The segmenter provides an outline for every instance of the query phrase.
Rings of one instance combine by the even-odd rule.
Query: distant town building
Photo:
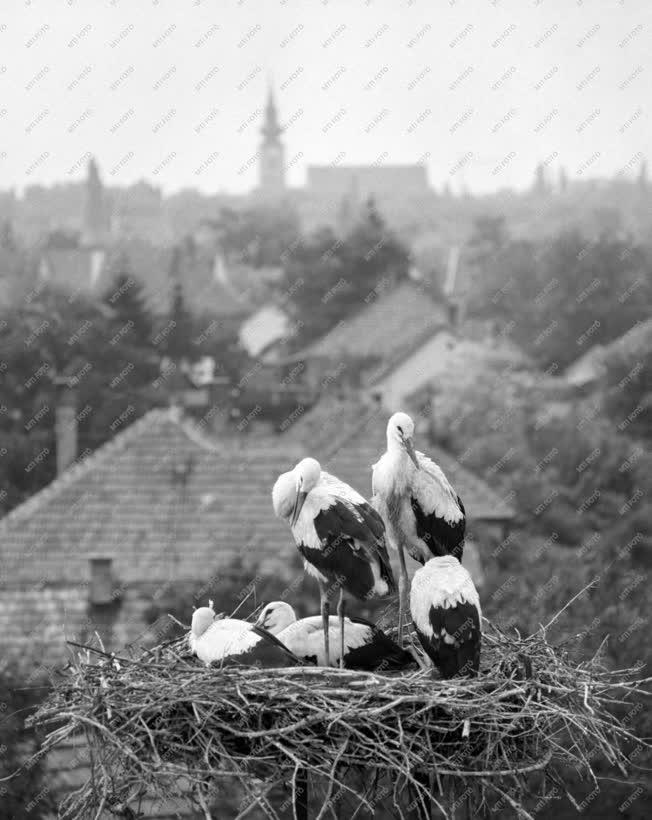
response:
[[[91,247],[105,244],[109,236],[110,226],[110,214],[105,191],[99,176],[99,171],[95,158],[90,158],[88,165],[87,179],[85,183],[82,227],[80,241],[83,246]]]
[[[274,198],[282,195],[285,190],[285,173],[284,146],[280,138],[283,131],[278,120],[278,115],[271,87],[268,93],[268,99],[265,110],[264,121],[261,131],[263,137],[260,149],[260,176],[259,193],[264,196]]]
[[[424,196],[430,194],[426,166],[417,164],[404,165],[357,165],[345,166],[321,165],[307,166],[307,189],[310,194],[328,199],[341,199],[350,195],[353,190],[360,199],[366,199],[370,196],[399,198]]]
[[[426,166],[417,163],[401,165],[308,165],[306,188],[293,191],[303,200],[313,200],[334,204],[336,225],[342,233],[349,230],[357,217],[361,204],[371,196],[383,199],[418,199],[431,195]],[[283,131],[273,93],[270,87],[261,130],[263,138],[260,146],[259,179],[256,194],[271,198],[277,198],[287,193],[285,174],[285,146],[281,137]]]
[[[55,248],[50,247],[43,250],[38,261],[38,276],[40,280],[56,287],[64,288],[74,294],[81,292],[98,296],[107,285],[106,275],[108,270],[107,261],[107,253],[103,248],[95,247]]]

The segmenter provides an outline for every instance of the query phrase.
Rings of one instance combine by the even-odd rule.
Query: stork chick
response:
[[[341,661],[344,668],[369,671],[388,671],[404,669],[415,665],[415,660],[409,652],[401,648],[379,628],[365,619],[349,616],[344,619],[345,649],[343,656],[339,646],[333,659],[337,664]],[[282,601],[274,601],[264,607],[256,623],[274,635],[294,654],[302,660],[324,666],[328,665],[324,651],[323,624],[320,615],[297,619],[293,607]],[[328,619],[331,643],[338,645],[338,619],[332,616]]]
[[[256,665],[273,668],[298,664],[298,660],[288,649],[273,636],[251,622],[228,618],[217,618],[210,601],[209,606],[196,609],[193,614],[188,641],[192,652],[207,665],[216,662],[235,662],[245,665]]]

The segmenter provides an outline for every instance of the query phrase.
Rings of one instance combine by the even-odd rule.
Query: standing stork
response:
[[[443,678],[447,679],[457,676],[476,676],[479,671],[481,639],[481,611],[478,593],[467,570],[453,556],[433,557],[413,575],[410,597],[410,609],[417,637]]]
[[[466,523],[464,507],[461,500],[438,465],[422,453],[414,450],[414,422],[407,413],[399,412],[390,417],[387,427],[387,450],[372,468],[372,490],[375,503],[386,525],[389,541],[398,549],[400,564],[399,599],[399,643],[402,643],[402,632],[407,594],[407,573],[404,554],[405,548],[413,558],[422,564],[434,556],[452,555],[461,562],[463,552]]]
[[[347,484],[322,470],[319,462],[312,458],[305,458],[296,465],[294,469],[280,475],[273,488],[272,497],[275,514],[288,522],[307,572],[315,577],[319,584],[325,658],[329,663],[329,612],[328,589],[330,585],[339,587],[338,615],[340,620],[340,668],[343,664],[345,634],[344,611],[344,591],[362,600],[386,596],[395,591],[395,583],[386,548],[384,523],[380,515],[363,497]]]
[[[348,616],[345,620],[345,654],[341,656],[340,645],[334,659],[339,664],[342,659],[344,668],[369,671],[395,671],[415,666],[415,658],[406,650],[401,648],[373,623],[361,618]],[[273,601],[262,609],[256,624],[274,635],[295,655],[302,660],[324,666],[328,665],[324,652],[323,625],[320,615],[298,619],[292,606],[282,601]],[[338,619],[332,616],[329,619],[330,640],[338,644]]]

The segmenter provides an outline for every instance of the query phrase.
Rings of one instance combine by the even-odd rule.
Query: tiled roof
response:
[[[80,289],[87,291],[95,290],[99,292],[106,284],[106,254],[103,250],[86,248],[51,248],[44,252],[41,259],[40,273],[44,279],[57,285],[66,287],[73,291]]]
[[[444,308],[435,303],[430,294],[414,281],[402,283],[393,289],[380,287],[370,295],[369,303],[353,316],[340,322],[324,336],[311,345],[304,353],[306,358],[316,357],[333,358],[345,356],[367,359],[378,359],[387,363],[400,359],[447,324]]]
[[[286,527],[273,516],[270,490],[278,473],[292,466],[302,455],[279,436],[231,436],[225,440],[210,440],[172,409],[154,409],[0,521],[0,578],[9,585],[34,583],[59,584],[88,580],[90,556],[112,557],[115,579],[128,584],[143,581],[201,579],[237,560],[263,574],[281,573],[287,565],[288,577],[293,577],[289,562],[295,551]],[[181,474],[190,467],[185,486]]]
[[[321,462],[323,467],[347,482],[368,497],[371,492],[371,467],[385,450],[387,413],[383,408],[369,407],[360,401],[348,399],[324,400],[293,426],[287,435],[300,442]],[[463,500],[469,520],[474,521],[508,520],[514,517],[514,510],[480,478],[461,465],[452,454],[423,440],[423,436],[418,436],[416,444],[440,465]]]
[[[240,292],[233,283],[231,279],[232,274],[217,258],[201,255],[184,263],[183,272],[184,294],[187,302],[198,311],[210,311],[212,315],[224,318],[232,317],[236,318],[244,316],[250,313],[252,309],[248,295]]]
[[[652,319],[637,323],[624,334],[605,345],[597,344],[591,347],[587,352],[572,363],[565,372],[565,379],[573,384],[579,385],[597,380],[604,376],[610,364],[620,362],[634,366],[639,358],[649,353],[652,349]]]

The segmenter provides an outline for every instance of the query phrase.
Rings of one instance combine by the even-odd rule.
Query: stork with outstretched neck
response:
[[[385,528],[381,516],[362,496],[346,483],[322,470],[319,462],[312,458],[305,458],[296,465],[294,469],[279,476],[272,491],[273,504],[276,515],[288,522],[306,569],[319,582],[325,657],[329,663],[329,589],[339,589],[340,667],[345,654],[344,592],[362,600],[388,596],[396,590],[385,541]]]
[[[390,417],[387,427],[387,449],[372,469],[372,481],[373,501],[385,523],[389,543],[398,550],[400,565],[399,596],[399,643],[402,644],[402,629],[408,591],[405,549],[419,564],[424,564],[433,557],[449,555],[461,561],[463,552],[466,521],[464,507],[460,498],[439,466],[425,455],[414,448],[414,422],[407,413],[399,412]]]

